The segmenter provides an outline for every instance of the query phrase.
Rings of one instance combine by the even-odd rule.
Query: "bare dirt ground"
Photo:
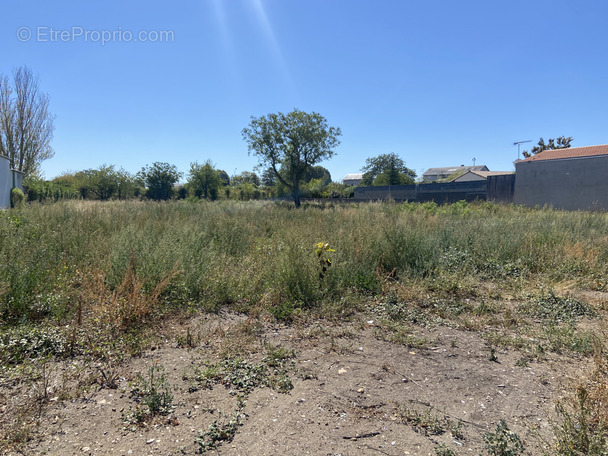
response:
[[[515,349],[491,348],[479,333],[439,326],[428,329],[411,326],[409,344],[385,338],[376,314],[363,312],[345,322],[314,320],[285,325],[230,314],[197,316],[169,321],[158,331],[157,342],[137,357],[127,356],[122,363],[88,363],[73,359],[45,364],[44,372],[5,380],[0,385],[0,419],[15,437],[27,433],[18,449],[6,449],[7,454],[46,455],[158,455],[195,454],[200,451],[224,455],[384,455],[483,454],[485,433],[494,431],[502,418],[525,444],[527,454],[544,454],[552,436],[555,402],[567,386],[592,361],[570,355],[548,354],[543,361],[522,362],[522,354]],[[268,353],[280,349],[279,361],[262,374],[283,380],[282,387],[259,384],[244,389],[229,381],[227,370],[209,380],[202,379],[201,371],[224,360],[240,357],[251,366],[262,365]],[[147,380],[151,367],[157,376],[150,382],[169,389],[173,398],[168,409],[154,415],[144,416],[140,422],[135,418],[142,409],[140,375]],[[28,411],[17,406],[26,403],[33,404]]]

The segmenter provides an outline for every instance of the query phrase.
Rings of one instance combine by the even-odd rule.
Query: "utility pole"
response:
[[[513,145],[517,145],[518,149],[518,161],[520,158],[520,146],[521,144],[531,142],[531,140],[526,140],[522,141],[517,141],[513,143]]]
[[[472,160],[473,164],[473,166],[475,166],[476,160],[475,156]]]

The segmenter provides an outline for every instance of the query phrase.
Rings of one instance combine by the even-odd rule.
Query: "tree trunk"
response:
[[[293,188],[293,196],[296,209],[297,208],[299,208],[301,204],[300,199],[300,194],[299,185],[296,183]]]

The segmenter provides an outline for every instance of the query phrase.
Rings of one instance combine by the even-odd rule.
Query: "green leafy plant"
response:
[[[10,193],[10,199],[11,207],[14,208],[19,208],[23,207],[25,200],[25,196],[22,190],[18,188],[13,188]]]
[[[185,378],[193,381],[190,387],[191,392],[201,388],[212,388],[214,384],[222,384],[229,389],[232,395],[248,396],[255,388],[270,387],[284,394],[292,389],[293,385],[288,375],[287,361],[294,356],[293,351],[280,346],[267,345],[266,349],[267,353],[259,363],[253,363],[239,357],[231,357],[216,363],[208,363],[201,369],[196,367],[193,378]]]
[[[335,250],[331,248],[328,243],[318,242],[315,246],[315,252],[319,260],[319,265],[320,269],[319,276],[320,279],[324,279],[328,269],[332,264],[329,254],[335,252]]]
[[[215,449],[223,443],[228,443],[232,441],[238,429],[242,424],[243,415],[242,412],[242,407],[238,407],[233,414],[229,421],[221,420],[214,420],[209,426],[207,431],[199,431],[199,436],[195,439],[195,443],[199,445],[199,453],[204,453],[210,450]]]
[[[169,415],[174,409],[173,400],[173,396],[171,392],[171,387],[167,380],[163,367],[153,363],[148,369],[147,375],[138,374],[131,391],[131,395],[137,403],[135,410],[127,413],[124,417],[124,421],[132,423],[142,423],[151,418],[157,415]]]
[[[534,298],[520,309],[525,313],[555,324],[564,322],[567,323],[573,323],[577,320],[583,317],[593,317],[595,314],[589,305],[571,297],[563,297],[557,296],[554,292],[550,291],[548,293]]]
[[[64,357],[68,352],[68,342],[65,334],[58,329],[51,327],[43,328],[23,325],[0,334],[0,361],[4,364],[19,364],[28,359],[56,357]]]
[[[489,455],[496,456],[517,456],[524,453],[524,446],[518,435],[510,430],[509,429],[505,420],[501,419],[496,427],[496,432],[492,433],[491,432],[485,433],[483,437],[485,444],[485,449]]]
[[[444,443],[441,443],[434,447],[434,451],[437,456],[455,456],[456,454],[454,450],[450,448]]]

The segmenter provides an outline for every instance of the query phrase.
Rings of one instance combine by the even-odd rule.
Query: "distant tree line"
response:
[[[202,163],[192,162],[187,174],[178,171],[177,166],[159,161],[145,167],[135,174],[113,165],[104,164],[98,168],[65,173],[51,180],[46,180],[34,175],[25,178],[24,183],[28,201],[55,201],[63,199],[79,199],[104,201],[113,200],[146,199],[161,201],[176,199],[205,199],[210,201],[223,199],[244,200],[251,200],[273,198],[291,198],[292,190],[267,169],[259,175],[253,171],[245,171],[230,177],[226,171],[216,168],[212,161],[208,160]],[[299,183],[302,198],[347,198],[353,196],[353,188],[339,183],[332,182],[330,172],[322,166],[310,166]]]
[[[290,167],[279,166],[276,173],[271,167],[265,168],[260,174],[247,170],[230,177],[226,171],[217,168],[209,159],[202,163],[194,162],[186,174],[179,171],[175,165],[158,161],[145,167],[135,174],[113,165],[104,164],[98,168],[66,173],[47,181],[33,174],[25,178],[24,185],[28,201],[54,201],[62,199],[79,199],[104,201],[113,200],[146,199],[161,201],[173,199],[204,199],[213,201],[221,199],[248,200],[275,198],[293,198],[293,186],[286,185],[290,178]],[[395,154],[383,154],[366,160],[361,186],[378,185],[400,185],[414,183],[416,176],[414,171],[406,167],[404,161]],[[304,198],[352,198],[355,188],[333,181],[330,172],[321,165],[306,167],[298,184],[298,195]]]

